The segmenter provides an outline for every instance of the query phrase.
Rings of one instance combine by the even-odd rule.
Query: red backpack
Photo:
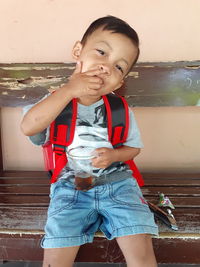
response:
[[[50,141],[43,145],[43,151],[45,162],[45,167],[47,171],[51,174],[51,183],[56,182],[57,178],[63,167],[67,164],[66,147],[70,145],[73,141],[76,123],[77,113],[77,99],[73,99],[63,110],[56,119],[52,123],[50,127]],[[107,95],[102,96],[105,106],[107,117],[107,122],[108,134],[109,140],[114,148],[121,147],[126,140],[128,135],[129,123],[129,114],[128,105],[124,98],[111,93]],[[125,162],[130,168],[133,172],[133,176],[137,181],[140,186],[144,186],[144,182],[141,174],[137,168],[133,160],[129,160]]]

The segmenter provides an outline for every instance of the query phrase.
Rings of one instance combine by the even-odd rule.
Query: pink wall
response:
[[[200,60],[200,54],[199,50],[200,44],[199,26],[200,22],[200,1],[194,0],[170,0],[166,1],[156,0],[142,0],[138,1],[130,0],[119,1],[115,0],[87,0],[83,1],[71,0],[2,0],[0,4],[0,34],[1,38],[0,47],[0,63],[19,62],[71,62],[71,48],[75,41],[80,39],[87,25],[98,17],[109,14],[118,16],[124,19],[138,31],[141,42],[141,54],[140,61],[159,61]],[[200,170],[200,145],[199,141],[200,131],[200,124],[199,107],[169,108],[135,108],[136,115],[141,131],[145,147],[137,159],[138,164],[142,170],[173,170],[196,171]],[[19,130],[19,126],[21,118],[21,108],[2,108],[2,114],[3,128],[2,132],[4,161],[4,168],[9,169],[42,169],[43,165],[41,152],[40,148],[32,146]]]
[[[100,0],[41,0],[37,1],[33,0],[0,0],[0,7],[1,14],[0,19],[0,34],[1,38],[0,47],[1,51],[0,56],[0,62],[60,62],[71,61],[70,55],[72,46],[75,41],[80,39],[87,26],[96,18],[109,14],[121,17],[134,27],[138,31],[141,41],[141,54],[140,61],[164,61],[195,60],[199,59],[200,55],[199,51],[200,43],[199,27],[200,23],[200,1],[196,0],[139,0]]]
[[[164,108],[133,108],[141,131],[142,137],[144,144],[144,148],[136,160],[139,166],[142,170],[151,171],[164,170],[169,171],[178,170],[188,172],[193,172],[200,170],[200,144],[199,140],[200,132],[200,123],[199,108],[195,107],[178,107],[174,108],[168,107]],[[21,118],[21,108],[4,108],[2,116],[3,120],[3,143],[4,165],[5,169],[23,169],[32,170],[43,169],[43,161],[41,149],[40,147],[33,146],[22,134],[19,129],[19,126]]]

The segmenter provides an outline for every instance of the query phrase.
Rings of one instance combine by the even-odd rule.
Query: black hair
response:
[[[87,39],[93,32],[102,27],[102,30],[106,30],[110,31],[114,33],[119,33],[124,35],[129,38],[136,47],[137,47],[138,51],[136,58],[133,63],[131,67],[137,62],[140,53],[139,46],[139,39],[138,35],[134,29],[127,23],[121,19],[117,18],[118,17],[110,16],[111,15],[103,17],[102,17],[92,22],[84,34],[81,41],[81,42],[84,46],[87,40]]]

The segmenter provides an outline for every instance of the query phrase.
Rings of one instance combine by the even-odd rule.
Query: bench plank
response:
[[[49,179],[47,178],[45,173],[40,172],[29,172],[29,178],[19,178],[19,171],[14,179],[14,173],[12,173],[12,177],[0,177],[0,191],[1,201],[0,206],[1,208],[12,207],[17,209],[20,208],[19,212],[21,213],[23,208],[30,208],[31,211],[38,207],[46,209],[48,205],[49,201]],[[189,217],[191,217],[191,214],[195,214],[194,218],[198,218],[199,219],[197,211],[200,206],[200,184],[195,185],[189,185],[190,180],[188,174],[184,176],[185,181],[188,181],[187,186],[181,186],[177,187],[170,185],[166,186],[166,181],[174,183],[174,176],[179,177],[177,180],[182,181],[183,175],[181,174],[175,174],[161,175],[164,178],[158,181],[162,181],[164,185],[155,185],[154,180],[152,180],[152,174],[148,174],[144,173],[143,175],[147,184],[153,181],[153,184],[143,187],[142,190],[144,195],[147,200],[157,205],[159,197],[159,191],[169,196],[172,202],[176,206],[176,210],[174,212],[175,216],[181,217],[181,221],[184,221],[183,218],[186,215],[183,215],[183,209],[187,215],[191,213]],[[192,174],[195,181],[199,181],[198,178],[198,174]],[[36,173],[44,178],[36,178]],[[8,176],[9,172],[5,172],[5,175]],[[24,172],[21,173],[25,176]],[[183,228],[185,225],[183,223]]]
[[[194,106],[199,105],[200,95],[199,79],[200,75],[200,61],[194,61],[192,62],[175,62],[159,63],[155,62],[149,63],[138,63],[130,72],[123,87],[116,91],[119,94],[125,96],[130,106],[141,106],[145,107],[162,106]],[[55,90],[63,84],[67,82],[68,78],[74,70],[75,65],[71,63],[34,63],[32,64],[0,64],[0,106],[23,106],[37,101],[50,91]]]
[[[49,198],[47,195],[36,195],[32,194],[26,195],[19,195],[21,194],[15,195],[8,194],[4,195],[1,195],[1,201],[0,206],[28,206],[32,207],[39,206],[45,207],[43,206],[48,206]],[[170,199],[174,205],[178,208],[179,207],[184,208],[194,208],[199,207],[200,199],[200,197],[190,197],[192,196],[186,197],[181,197],[175,196],[177,197],[170,197]],[[153,203],[157,204],[155,200],[155,197],[146,197],[147,200]]]
[[[3,195],[25,195],[29,194],[30,195],[35,194],[40,195],[49,194],[49,185],[43,184],[33,184],[35,185],[30,184],[30,185],[26,184],[26,182],[23,184],[18,183],[16,184],[8,184],[8,180],[6,184],[0,184],[0,196]],[[200,192],[199,190],[200,186],[182,186],[176,187],[172,186],[164,187],[159,186],[155,187],[156,186],[151,186],[147,187],[147,186],[143,188],[142,187],[142,191],[145,196],[154,196],[158,195],[158,192],[161,192],[168,196],[185,196],[200,197]]]
[[[164,239],[153,239],[153,243],[155,251],[156,258],[159,263],[188,263],[199,264],[199,256],[200,244],[199,240],[190,240],[189,243],[187,239],[183,239],[175,238],[173,239],[169,238]],[[41,235],[28,235],[24,234],[20,236],[19,234],[13,234],[11,238],[7,238],[6,235],[0,236],[0,257],[5,260],[11,260],[9,259],[18,260],[41,261],[43,256],[43,251],[40,247]],[[86,244],[81,247],[76,258],[75,262],[96,262],[115,263],[119,263],[125,262],[124,258],[115,240],[108,241],[104,238],[95,238],[93,243]]]
[[[19,260],[23,259],[28,260],[42,260],[42,249],[39,247],[40,241],[44,233],[44,227],[46,219],[49,200],[49,191],[50,181],[46,172],[12,171],[1,171],[0,177],[0,257],[5,260]],[[159,203],[158,202],[160,192],[164,193],[169,197],[176,208],[173,212],[179,227],[179,231],[173,231],[160,221],[157,221],[159,228],[159,237],[153,239],[154,247],[158,262],[171,262],[172,257],[174,263],[186,262],[187,263],[196,263],[198,257],[193,254],[199,249],[200,231],[200,175],[195,173],[190,174],[170,173],[159,173],[155,174],[149,173],[143,173],[146,184],[142,189],[145,198],[155,204]],[[94,243],[85,245],[81,248],[75,261],[83,261],[92,262],[96,261],[105,262],[124,262],[124,259],[115,241],[107,241],[101,233],[97,231]],[[166,249],[172,252],[172,246],[175,253],[173,256],[165,253]],[[95,253],[93,256],[87,253],[91,249],[95,249]],[[184,255],[179,251],[185,251],[186,243],[188,248]],[[15,251],[16,246],[20,249]],[[97,258],[100,254],[101,259]]]
[[[28,206],[28,207],[5,206],[0,208],[0,213],[2,214],[0,218],[0,226],[1,224],[0,233],[6,232],[5,230],[11,234],[11,233],[16,231],[21,232],[25,232],[29,231],[30,233],[35,231],[38,232],[43,233],[46,217],[47,207],[32,207]],[[170,228],[166,227],[162,222],[158,221],[159,229],[161,237],[163,233],[171,233],[171,236],[175,235],[186,234],[200,234],[200,217],[199,208],[194,208],[189,210],[185,210],[185,208],[177,208],[174,212],[177,222],[179,226],[179,232],[172,232]]]

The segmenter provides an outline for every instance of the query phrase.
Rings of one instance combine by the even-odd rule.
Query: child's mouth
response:
[[[106,84],[105,83],[103,78],[97,75],[94,75],[94,77],[98,77],[102,82],[102,85]]]

